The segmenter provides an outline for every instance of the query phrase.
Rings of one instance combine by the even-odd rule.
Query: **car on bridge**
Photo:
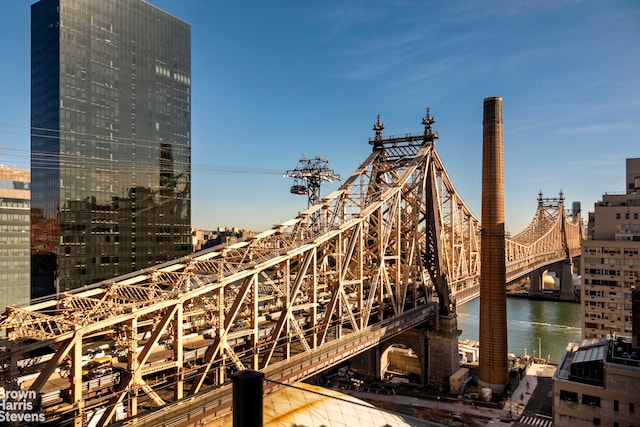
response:
[[[104,357],[106,356],[105,350],[101,348],[98,348],[94,349],[89,349],[86,354],[82,356],[82,360],[81,358],[82,363],[88,363],[88,362],[97,358]]]
[[[112,358],[109,356],[104,356],[92,360],[82,367],[82,377],[86,379],[90,379],[94,378],[108,374],[112,372]]]

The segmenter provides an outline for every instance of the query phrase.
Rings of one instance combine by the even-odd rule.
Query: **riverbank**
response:
[[[521,292],[507,292],[507,297],[512,298],[519,298],[532,300],[537,301],[545,301],[562,302],[581,303],[579,295],[571,299],[562,299],[559,294],[551,294],[531,295],[527,293]]]

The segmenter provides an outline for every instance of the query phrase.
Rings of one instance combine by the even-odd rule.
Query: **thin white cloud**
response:
[[[476,44],[479,34],[472,32],[460,33],[455,36],[444,39],[438,38],[419,29],[409,30],[403,34],[399,33],[358,42],[345,49],[345,55],[352,57],[343,66],[348,69],[345,73],[338,73],[337,77],[358,80],[380,76],[387,72],[393,73],[393,82],[397,84],[410,83],[424,80],[452,69],[465,61],[483,54]]]
[[[608,175],[619,175],[619,171],[618,169],[621,164],[621,157],[617,155],[615,156],[608,156],[596,158],[589,158],[578,161],[568,161],[565,165],[573,169],[594,171],[596,173]]]
[[[598,123],[585,126],[578,126],[571,128],[556,129],[554,133],[558,134],[589,133],[605,133],[622,131],[627,132],[638,128],[638,125],[634,123]]]
[[[332,8],[326,7],[319,11],[313,7],[314,18],[322,22],[327,24],[325,35],[329,40],[344,36],[348,32],[355,27],[365,24],[382,20],[384,13],[383,9],[375,7],[365,2],[340,2],[338,7]]]
[[[404,77],[398,79],[398,83],[403,84],[413,84],[416,82],[427,81],[437,76],[447,76],[450,78],[453,71],[461,69],[461,65],[477,55],[476,51],[469,51],[464,53],[456,53],[445,57],[431,58],[433,61],[426,61],[419,66],[408,69]]]

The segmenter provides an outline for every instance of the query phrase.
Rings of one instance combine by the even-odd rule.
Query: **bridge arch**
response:
[[[380,369],[377,375],[381,378],[387,378],[400,374],[413,380],[416,380],[423,384],[426,377],[425,372],[425,368],[427,363],[426,346],[426,335],[419,329],[414,329],[403,333],[381,344],[379,349],[380,359],[379,363]]]

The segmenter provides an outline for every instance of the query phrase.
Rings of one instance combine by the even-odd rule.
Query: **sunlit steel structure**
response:
[[[7,336],[2,342],[2,366],[6,387],[25,388],[39,392],[43,408],[50,418],[70,414],[79,426],[88,407],[107,406],[99,423],[108,423],[121,403],[140,425],[180,424],[215,417],[231,409],[229,374],[246,368],[264,372],[266,377],[284,384],[302,380],[414,327],[437,329],[441,319],[455,317],[455,304],[478,296],[481,226],[455,189],[435,149],[434,120],[427,109],[423,134],[383,138],[380,120],[373,139],[369,140],[373,151],[339,188],[295,217],[244,241],[206,250],[150,268],[108,280],[23,307],[9,307],[0,319],[0,328]],[[506,241],[507,280],[516,278],[544,264],[566,258],[565,246],[574,256],[580,248],[579,236],[560,210],[536,238],[531,233]],[[122,356],[110,378],[86,379],[82,377],[82,357],[85,349],[105,342]],[[50,348],[36,378],[19,383],[31,351]],[[67,366],[71,380],[61,378],[61,366]],[[140,414],[148,405],[163,406],[158,410]],[[66,398],[63,404],[57,400],[62,391]]]

